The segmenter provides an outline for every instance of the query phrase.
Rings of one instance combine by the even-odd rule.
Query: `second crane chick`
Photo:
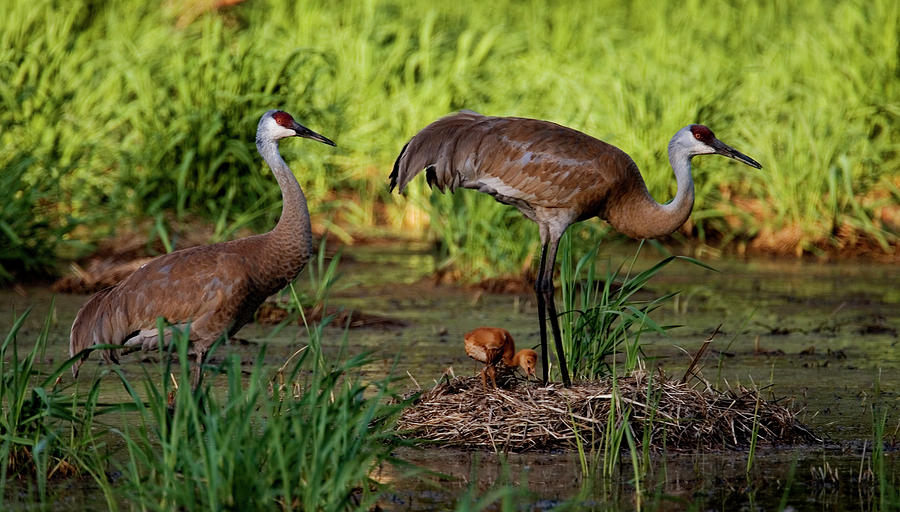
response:
[[[512,367],[518,367],[525,373],[527,379],[535,375],[535,371],[537,359],[537,353],[530,349],[523,349],[516,352],[513,338],[506,329],[494,327],[479,327],[465,334],[465,349],[468,356],[486,365],[481,374],[483,386],[487,389],[486,376],[490,377],[494,388],[496,388],[496,366],[500,363]]]

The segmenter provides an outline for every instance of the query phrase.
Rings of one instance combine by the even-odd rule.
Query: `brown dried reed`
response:
[[[652,375],[638,371],[629,376],[593,382],[577,382],[567,389],[556,383],[544,386],[518,378],[509,368],[499,368],[498,389],[485,390],[477,377],[445,377],[433,388],[423,393],[414,404],[404,412],[397,427],[407,437],[446,446],[504,451],[575,449],[577,435],[586,446],[601,446],[611,408],[615,407],[617,427],[625,421],[637,443],[648,440],[650,449],[683,451],[741,449],[749,448],[753,432],[754,422],[758,422],[757,444],[777,445],[810,442],[818,439],[796,420],[796,412],[773,401],[764,399],[758,391],[741,387],[718,392],[698,378],[692,385],[667,377],[660,371]]]

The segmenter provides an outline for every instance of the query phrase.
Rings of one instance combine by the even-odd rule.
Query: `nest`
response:
[[[402,414],[397,427],[406,437],[451,447],[512,451],[574,449],[578,437],[583,446],[602,447],[611,410],[615,411],[613,421],[617,429],[628,428],[638,446],[646,442],[652,450],[678,450],[682,451],[744,449],[749,447],[756,431],[757,444],[778,445],[819,441],[813,434],[796,420],[796,412],[762,397],[759,391],[741,387],[721,392],[704,385],[703,390],[667,377],[660,372],[651,377],[643,371],[613,380],[574,383],[569,389],[557,384],[544,386],[518,378],[511,369],[499,369],[498,389],[484,389],[479,377],[447,377],[421,396]]]

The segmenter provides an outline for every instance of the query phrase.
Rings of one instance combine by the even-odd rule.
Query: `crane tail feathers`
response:
[[[483,134],[477,129],[478,123],[488,118],[471,111],[464,111],[439,119],[422,129],[404,146],[395,162],[390,178],[390,190],[397,188],[401,193],[410,181],[424,169],[426,173],[426,178],[429,186],[438,188],[442,192],[463,186],[469,176],[474,173],[478,150],[478,144]]]
[[[119,343],[129,331],[125,319],[117,308],[113,309],[110,294],[116,287],[109,287],[97,293],[80,309],[72,326],[70,334],[69,356],[74,357],[86,349],[98,344],[111,343]],[[73,377],[77,377],[80,367],[89,355],[84,353],[81,358],[73,364],[72,369]],[[107,362],[117,363],[118,359],[114,351],[110,350],[103,350],[102,355]]]
[[[390,183],[389,192],[393,192],[393,190],[397,187],[400,173],[399,171],[401,159],[402,159],[409,145],[409,141],[403,147],[394,164],[393,169],[390,175]],[[401,186],[399,190],[402,193],[404,186]]]

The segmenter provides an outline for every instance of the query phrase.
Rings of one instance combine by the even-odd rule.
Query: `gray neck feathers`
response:
[[[691,169],[691,159],[694,155],[683,145],[678,143],[677,135],[670,142],[668,149],[669,161],[676,178],[676,195],[673,200],[661,206],[665,212],[672,216],[668,233],[675,231],[687,220],[692,210],[694,199],[694,186]]]
[[[694,188],[691,173],[691,159],[693,155],[688,148],[679,142],[679,133],[670,142],[668,149],[669,161],[675,175],[677,190],[675,198],[669,202],[662,204],[655,201],[648,191],[639,173],[635,169],[636,181],[629,190],[618,196],[616,203],[609,206],[608,220],[619,232],[635,238],[655,238],[668,235],[678,229],[688,218],[692,210],[694,199]]]
[[[308,209],[306,199],[298,182],[278,151],[278,142],[274,140],[263,140],[257,137],[257,148],[275,176],[282,193],[283,203],[281,216],[276,226],[268,235],[271,245],[279,254],[280,263],[285,264],[285,274],[294,274],[286,277],[293,279],[306,263],[312,252],[312,236]]]

